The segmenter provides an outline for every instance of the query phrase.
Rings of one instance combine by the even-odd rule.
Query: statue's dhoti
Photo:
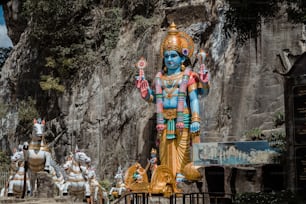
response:
[[[163,131],[160,140],[159,153],[161,165],[165,165],[172,171],[174,176],[178,173],[182,173],[183,169],[190,161],[190,142],[189,129],[190,119],[189,110],[185,108],[184,115],[184,121],[185,127],[181,132],[177,131],[175,127],[176,119],[176,109],[164,109],[164,116],[166,123],[167,129]]]

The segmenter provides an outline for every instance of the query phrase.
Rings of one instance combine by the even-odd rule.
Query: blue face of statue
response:
[[[181,64],[184,62],[185,58],[186,57],[180,56],[178,52],[174,50],[169,50],[171,51],[165,51],[164,54],[164,61],[165,65],[168,69],[168,72],[174,72],[178,70],[179,72]]]

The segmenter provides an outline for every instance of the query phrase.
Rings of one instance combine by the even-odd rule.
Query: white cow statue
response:
[[[31,187],[29,179],[28,174],[25,173],[25,166],[24,154],[22,148],[19,147],[16,152],[15,151],[12,157],[11,155],[11,160],[13,164],[14,162],[16,166],[16,173],[9,178],[9,182],[7,193],[8,196],[22,197],[22,196],[24,189],[24,182],[26,181],[26,191],[29,195],[31,192]]]
[[[46,143],[45,140],[45,128],[45,120],[41,120],[40,118],[38,119],[34,119],[33,124],[33,130],[32,132],[30,144],[29,145],[26,141],[24,144],[24,153],[25,159],[27,162],[29,172],[30,176],[31,186],[34,187],[37,176],[37,172],[44,171],[50,173],[51,164],[50,163],[52,159],[51,156],[49,148]],[[32,189],[35,190],[34,188]]]
[[[68,156],[67,160],[63,166],[66,172],[68,178],[67,179],[64,185],[63,191],[63,195],[65,196],[69,194],[72,195],[80,195],[80,193],[84,192],[86,198],[88,203],[90,203],[90,195],[91,195],[89,183],[86,180],[84,175],[86,170],[85,164],[89,161],[91,160],[90,159],[84,152],[80,151],[76,147],[75,154],[73,155]]]
[[[90,187],[91,193],[91,204],[104,204],[104,200],[106,204],[109,204],[108,194],[107,192],[99,183],[96,176],[95,169],[89,166],[86,170],[86,177]]]

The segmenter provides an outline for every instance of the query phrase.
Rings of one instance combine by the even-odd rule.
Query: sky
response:
[[[3,8],[1,4],[0,7],[0,48],[6,48],[13,47],[13,44],[10,38],[7,34],[7,29],[5,21]]]

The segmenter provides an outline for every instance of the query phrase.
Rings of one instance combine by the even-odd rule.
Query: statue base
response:
[[[50,175],[46,172],[45,172],[42,171],[37,173],[37,186],[35,194],[34,192],[34,197],[41,198],[53,198],[54,196],[54,183],[52,179],[51,175]]]

